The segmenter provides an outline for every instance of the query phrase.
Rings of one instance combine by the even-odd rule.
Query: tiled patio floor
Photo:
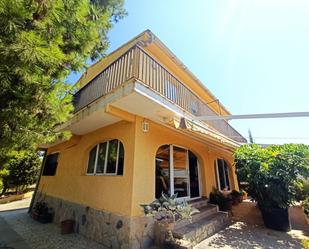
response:
[[[30,247],[15,247],[15,249],[24,249],[28,248],[39,249],[93,249],[106,249],[102,245],[95,242],[89,240],[78,234],[60,235],[60,228],[53,224],[42,224],[30,218],[27,212],[27,209],[21,209],[19,210],[4,212],[0,212],[0,218],[9,224],[5,226],[10,227],[14,229],[14,233],[18,235],[15,238],[16,243],[21,241],[21,238],[25,240]],[[1,230],[1,232],[0,238],[4,237]],[[13,241],[14,237],[10,240]]]

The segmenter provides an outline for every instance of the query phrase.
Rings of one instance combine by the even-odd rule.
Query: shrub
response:
[[[309,151],[308,146],[299,144],[276,145],[262,148],[254,144],[252,145],[244,145],[237,149],[235,153],[235,161],[238,174],[245,176],[248,183],[248,191],[251,197],[258,202],[260,207],[271,208],[280,208],[287,209],[297,198],[297,192],[299,189],[299,185],[302,181],[302,175],[305,180],[309,174]]]
[[[0,193],[2,193],[3,187],[3,182],[1,178],[0,179]]]
[[[30,151],[14,151],[9,154],[5,163],[0,171],[0,176],[3,182],[3,188],[2,193],[4,194],[7,190],[11,189],[15,189],[16,193],[19,193],[23,191],[30,185],[34,184],[37,178],[41,161],[37,153]]]
[[[227,211],[231,209],[232,199],[231,195],[228,195],[226,196],[218,190],[214,188],[210,194],[209,199],[209,203],[214,204],[219,206],[219,210],[222,211]]]
[[[301,182],[299,183],[296,197],[296,200],[299,201],[305,200],[309,195],[309,184],[308,180],[305,182]]]
[[[242,194],[236,190],[232,190],[231,194],[232,198],[235,198],[236,199],[242,196]]]

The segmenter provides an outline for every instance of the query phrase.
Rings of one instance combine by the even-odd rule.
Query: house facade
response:
[[[61,141],[44,146],[47,150],[43,169],[34,201],[45,200],[55,211],[55,223],[67,219],[75,219],[75,231],[110,248],[148,248],[153,241],[153,221],[143,216],[140,204],[149,202],[160,196],[162,192],[169,194],[177,194],[178,198],[190,201],[208,197],[213,188],[229,190],[238,189],[238,185],[233,164],[233,150],[247,141],[224,120],[204,122],[196,120],[198,116],[213,115],[229,115],[229,113],[204,86],[151,31],[147,30],[89,68],[80,79],[78,83],[79,89],[74,96],[75,115],[67,122],[57,129],[71,131],[72,137],[66,141]]]

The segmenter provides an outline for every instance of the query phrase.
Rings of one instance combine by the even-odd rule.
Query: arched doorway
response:
[[[177,198],[191,199],[200,197],[200,192],[199,169],[198,160],[194,153],[189,150],[188,149],[173,145],[162,145],[158,150],[156,156],[156,188],[155,197],[158,198],[160,197],[162,192],[170,195],[177,194]]]

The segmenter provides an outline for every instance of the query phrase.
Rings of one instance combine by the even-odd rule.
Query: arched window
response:
[[[103,143],[98,144],[90,151],[87,171],[87,175],[123,175],[124,155],[124,148],[122,143],[119,140],[115,139],[114,140],[110,140]]]
[[[231,188],[230,189],[229,173],[228,166],[227,162],[223,159],[218,158],[215,162],[215,164],[216,180],[218,189],[222,191],[223,190],[230,190]]]

